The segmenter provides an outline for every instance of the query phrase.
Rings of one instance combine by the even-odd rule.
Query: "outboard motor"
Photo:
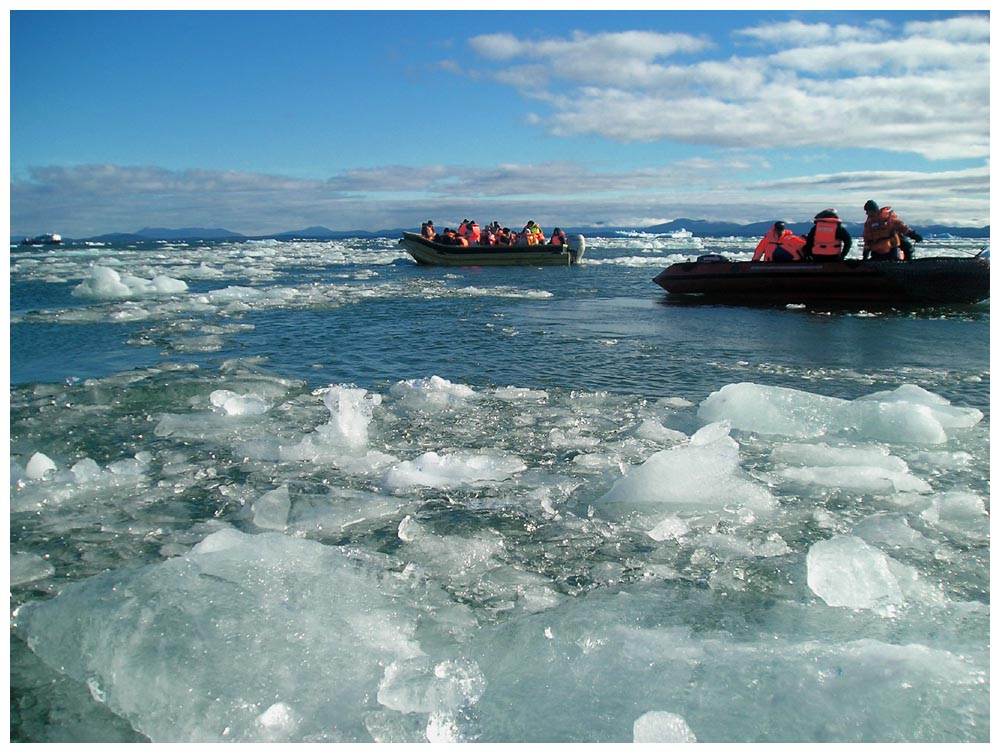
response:
[[[579,262],[583,257],[585,250],[585,237],[581,234],[567,235],[567,246],[569,249],[574,263]]]

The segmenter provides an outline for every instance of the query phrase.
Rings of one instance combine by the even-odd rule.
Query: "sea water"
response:
[[[666,264],[711,252],[748,259],[756,239],[679,239],[637,233],[588,240],[586,262],[576,267],[442,268],[417,266],[393,239],[79,245],[10,253],[10,526],[11,738],[18,741],[607,742],[983,742],[989,741],[989,304],[918,310],[836,310],[799,306],[755,308],[677,304],[651,281]],[[979,242],[952,238],[923,254],[971,255]]]

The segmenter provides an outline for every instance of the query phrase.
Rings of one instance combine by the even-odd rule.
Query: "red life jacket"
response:
[[[480,227],[477,222],[472,222],[468,227],[466,236],[470,243],[479,243],[481,238],[481,232]]]
[[[556,233],[554,232],[550,240],[550,245],[562,245],[566,244],[566,238],[565,233],[560,232]]]
[[[837,230],[841,223],[841,219],[831,218],[814,219],[815,226],[814,243],[812,250],[812,256],[819,257],[840,258],[843,246],[842,241],[836,237]]]

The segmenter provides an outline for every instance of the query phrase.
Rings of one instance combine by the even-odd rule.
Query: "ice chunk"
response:
[[[623,517],[636,510],[647,525],[654,525],[668,515],[685,510],[722,510],[729,506],[768,510],[775,506],[775,499],[766,487],[755,482],[740,468],[739,445],[727,434],[728,428],[725,424],[712,424],[698,431],[687,444],[654,453],[640,466],[630,468],[596,504]]]
[[[277,702],[257,717],[257,723],[265,731],[264,739],[288,740],[296,730],[297,725],[293,709],[283,702]]]
[[[774,446],[770,455],[772,462],[790,465],[815,466],[862,466],[883,468],[890,471],[904,473],[908,471],[907,465],[901,458],[891,455],[888,448],[878,445],[834,447],[824,443],[811,444],[797,443],[784,443]]]
[[[651,530],[647,532],[647,535],[654,540],[658,541],[673,540],[679,539],[690,531],[689,526],[677,516],[668,516],[661,521]]]
[[[982,420],[982,414],[979,410],[951,407],[946,400],[913,385],[905,385],[892,392],[880,392],[851,401],[823,396],[789,388],[767,386],[750,383],[728,384],[704,400],[698,410],[698,417],[707,421],[730,421],[734,428],[771,435],[806,438],[840,434],[858,438],[904,444],[940,444],[947,440],[947,429],[969,428]]]
[[[378,702],[386,707],[406,713],[425,713],[446,711],[472,705],[478,702],[485,689],[486,681],[475,662],[463,661],[446,661],[435,663],[425,656],[395,662],[386,667],[377,695]]]
[[[76,297],[95,299],[120,299],[169,295],[185,292],[188,288],[185,282],[163,275],[158,275],[149,280],[131,275],[122,275],[116,270],[102,266],[94,266],[90,272],[90,278],[83,281],[71,292]]]
[[[316,542],[269,532],[251,536],[230,529],[214,533],[187,554],[145,567],[118,570],[68,585],[54,598],[27,604],[18,609],[16,630],[40,658],[81,682],[91,681],[100,686],[106,705],[155,742],[370,741],[364,722],[386,667],[423,654],[415,636],[419,618],[451,604],[450,598],[430,585],[384,577],[392,563],[383,555],[352,553]],[[471,700],[475,693],[462,694],[463,672],[449,669],[434,679],[441,690],[434,700],[443,713],[454,716],[461,710],[446,706],[457,697],[449,689]]]
[[[636,719],[633,726],[633,743],[696,743],[697,739],[685,720],[677,714],[665,711],[650,711]]]
[[[936,495],[932,498],[931,505],[921,513],[921,518],[931,525],[950,534],[976,541],[987,540],[990,534],[990,520],[983,500],[973,492],[953,491]]]
[[[636,436],[647,440],[664,444],[681,442],[687,440],[687,435],[682,432],[668,428],[659,421],[652,419],[646,419],[636,428],[635,432]]]
[[[902,402],[877,402],[861,398],[844,411],[844,423],[854,429],[858,436],[905,444],[941,444],[947,441],[947,435],[944,428],[938,419],[938,414],[926,405],[913,404]]]
[[[784,478],[801,484],[854,491],[862,493],[881,494],[910,491],[923,493],[932,490],[928,483],[908,473],[895,472],[878,467],[841,465],[832,467],[790,468],[779,470],[777,474]]]
[[[274,530],[282,530],[286,529],[291,503],[287,484],[278,488],[268,492],[253,503],[252,508],[254,514],[253,521],[257,527]]]
[[[229,390],[214,390],[210,396],[210,403],[227,415],[260,415],[266,413],[269,407],[268,403],[260,396],[251,394],[241,395]]]
[[[982,420],[983,414],[979,409],[954,407],[944,398],[916,385],[906,384],[894,390],[879,392],[860,398],[856,402],[878,401],[885,404],[898,403],[926,408],[936,421],[947,429],[958,428],[970,428]]]
[[[54,567],[45,559],[34,553],[10,553],[10,586],[18,586],[46,578],[54,574]]]
[[[92,483],[100,480],[103,472],[97,462],[90,458],[83,458],[73,465],[71,469],[72,474],[76,483],[81,484]]]
[[[811,546],[807,556],[807,581],[811,590],[830,606],[868,609],[902,603],[904,599],[900,584],[892,569],[889,557],[857,536],[839,535],[828,540],[817,542]]]
[[[448,488],[465,485],[473,485],[490,481],[501,481],[527,468],[525,464],[519,457],[496,453],[474,453],[464,452],[442,455],[430,450],[411,461],[403,461],[390,469],[385,478],[385,484],[388,489],[396,491],[413,486]]]
[[[436,412],[456,407],[460,407],[477,398],[475,391],[466,385],[456,384],[435,375],[427,379],[414,379],[401,381],[390,387],[390,393],[398,402],[401,407],[412,411]]]
[[[752,383],[738,383],[725,386],[705,399],[699,407],[697,414],[699,418],[711,422],[730,421],[734,428],[768,434],[805,438],[822,436],[828,432],[832,415],[849,402],[842,399],[821,396],[789,388],[764,386]]]
[[[43,453],[37,452],[31,456],[25,468],[25,477],[30,480],[41,480],[48,474],[55,471],[57,467],[53,460]]]
[[[880,513],[867,517],[854,526],[852,533],[857,536],[874,545],[882,544],[895,549],[913,549],[927,551],[933,551],[935,544],[910,526],[903,515],[892,513]]]

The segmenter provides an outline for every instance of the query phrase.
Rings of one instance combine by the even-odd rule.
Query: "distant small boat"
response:
[[[34,238],[24,238],[20,245],[29,246],[36,246],[61,245],[62,241],[61,235],[49,233],[33,237]]]
[[[560,265],[564,266],[581,263],[585,250],[585,241],[582,235],[567,236],[567,244],[559,245],[546,244],[505,246],[497,245],[479,245],[459,246],[430,241],[417,233],[403,231],[403,237],[399,242],[415,260],[418,264],[445,266],[544,266]]]
[[[990,298],[990,270],[988,253],[972,257],[932,257],[896,262],[876,262],[853,259],[824,262],[799,261],[790,263],[733,261],[712,253],[694,261],[671,264],[654,278],[655,283],[675,296],[718,303],[751,304],[890,305],[941,305],[972,304]]]

